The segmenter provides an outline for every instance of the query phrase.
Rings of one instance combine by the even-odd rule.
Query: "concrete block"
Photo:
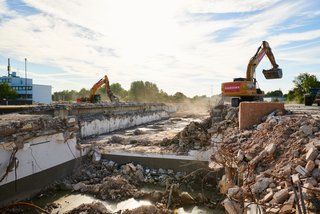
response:
[[[314,146],[319,149],[320,149],[320,140],[317,140],[313,141]]]
[[[302,192],[307,193],[312,193],[312,189],[315,187],[310,183],[306,183],[302,186],[305,188],[302,188]]]
[[[286,176],[290,175],[291,173],[291,164],[286,165],[283,169],[283,175]]]
[[[308,171],[303,167],[299,165],[295,168],[296,172],[297,172],[303,176],[307,176],[308,175]]]
[[[315,148],[310,148],[307,153],[306,155],[306,159],[307,161],[311,160],[315,160],[318,155],[318,150]]]
[[[312,126],[310,125],[304,125],[300,127],[300,129],[306,136],[307,134],[307,136],[312,134],[313,133],[312,128]]]
[[[243,209],[242,211],[240,204],[237,203],[227,198],[222,202],[222,204],[227,212],[229,214],[236,214],[243,213]]]
[[[287,198],[288,200],[289,194],[288,189],[283,189],[279,191],[274,194],[273,199],[275,203],[283,203]]]
[[[228,195],[230,198],[241,199],[243,196],[243,192],[242,188],[241,188],[237,186],[233,187],[228,189]]]
[[[315,178],[311,177],[307,178],[306,179],[304,182],[305,184],[308,183],[312,184],[313,186],[317,186],[318,184],[317,180]]]
[[[305,168],[308,172],[312,172],[312,171],[315,167],[315,162],[313,160],[309,160],[306,165]]]
[[[262,200],[263,203],[269,202],[273,197],[274,194],[273,191],[271,191],[267,194],[266,194]]]
[[[253,184],[251,188],[253,193],[256,194],[263,192],[267,187],[268,189],[269,184],[273,182],[273,178],[265,178],[267,177],[263,178],[258,181],[254,184]]]
[[[245,209],[243,213],[244,214],[256,214],[260,213],[261,214],[265,214],[265,212],[262,206],[261,206],[257,204],[252,203],[244,202],[244,205]]]
[[[265,147],[265,151],[269,154],[273,154],[274,153],[276,149],[276,145],[273,143],[269,144],[269,145]]]
[[[283,206],[281,208],[279,212],[281,214],[291,214],[293,209],[294,201],[294,194],[292,194],[287,202],[285,202]]]
[[[277,110],[284,111],[284,103],[276,102],[272,102],[268,103],[264,102],[242,102],[240,103],[239,112],[239,129],[248,129],[252,127],[252,126],[256,124],[260,124],[263,117],[264,117],[271,113],[272,111]]]
[[[297,174],[293,174],[291,177],[294,184],[295,182],[295,184],[299,182],[300,181],[298,172]]]

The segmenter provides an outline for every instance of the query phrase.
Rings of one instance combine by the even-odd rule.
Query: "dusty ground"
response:
[[[191,115],[183,118],[173,117],[167,120],[163,120],[152,124],[142,126],[135,128],[117,132],[110,134],[106,135],[102,135],[96,138],[83,141],[83,143],[95,143],[101,149],[102,153],[115,152],[119,152],[123,151],[137,153],[174,153],[170,147],[163,147],[159,144],[165,139],[171,139],[181,131],[189,124],[192,122],[201,122],[201,118],[195,117],[190,117]]]

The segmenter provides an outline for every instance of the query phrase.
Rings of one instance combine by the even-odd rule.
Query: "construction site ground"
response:
[[[97,147],[89,155],[81,168],[71,177],[58,182],[43,190],[33,201],[49,198],[64,191],[67,193],[55,200],[47,201],[45,208],[46,213],[170,213],[174,212],[185,213],[222,213],[226,212],[230,214],[245,213],[320,213],[320,110],[318,106],[306,107],[302,105],[285,105],[286,112],[273,111],[258,124],[247,130],[238,130],[238,108],[233,108],[227,105],[214,106],[214,110],[205,114],[173,115],[169,119],[105,135],[93,137],[81,141],[84,145],[92,143]],[[133,153],[150,153],[186,155],[193,150],[212,150],[209,161],[219,165],[224,173],[223,177],[217,177],[216,168],[211,170],[200,169],[190,173],[159,168],[155,169],[133,163],[121,164],[102,158],[101,154],[117,151],[123,151]],[[65,206],[72,203],[82,197],[83,205],[75,204],[66,211]],[[123,204],[124,202],[136,204],[130,207]],[[18,207],[16,211],[11,209],[9,213],[19,213]],[[146,186],[153,186],[146,191]]]
[[[119,152],[142,153],[148,153],[171,154],[178,154],[174,152],[170,146],[161,146],[161,142],[165,139],[171,139],[175,136],[181,131],[188,125],[192,122],[200,123],[204,118],[209,117],[209,113],[203,113],[198,115],[192,114],[182,116],[174,114],[167,120],[163,120],[145,125],[143,125],[125,130],[117,131],[110,134],[103,135],[87,139],[82,141],[83,144],[94,144],[98,146],[102,153]]]

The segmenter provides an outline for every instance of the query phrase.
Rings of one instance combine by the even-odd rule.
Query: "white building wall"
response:
[[[33,84],[33,101],[38,103],[49,104],[52,102],[52,87],[48,85],[41,85]]]

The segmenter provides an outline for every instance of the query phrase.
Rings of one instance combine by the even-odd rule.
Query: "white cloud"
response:
[[[214,0],[216,1],[208,0],[197,0],[199,1],[188,0],[189,11],[197,13],[229,13],[250,12],[264,9],[274,4],[280,0],[261,0],[257,1],[247,0]]]
[[[282,23],[294,17],[298,13],[303,12],[306,1],[299,0],[294,2],[273,0],[251,1],[247,0],[243,1],[232,0],[200,1],[167,0],[159,1],[143,0],[127,1],[121,0],[117,1],[87,0],[80,1],[46,0],[39,1],[33,0],[25,0],[26,4],[39,10],[42,13],[26,16],[20,15],[13,11],[9,11],[5,3],[0,1],[0,12],[5,11],[12,13],[13,18],[0,24],[0,52],[16,58],[26,58],[35,63],[46,64],[58,67],[66,72],[65,76],[50,74],[48,76],[31,71],[30,75],[42,79],[44,84],[54,84],[54,90],[88,88],[106,72],[112,82],[120,82],[126,89],[133,80],[142,80],[154,82],[161,88],[170,93],[181,91],[191,96],[198,94],[209,94],[213,85],[215,93],[220,93],[220,82],[230,80],[234,77],[244,76],[247,63],[263,40],[268,40],[272,48],[276,47],[275,57],[281,56],[280,60],[299,60],[297,55],[292,56],[285,50],[278,50],[282,45],[296,41],[309,40],[318,38],[319,30],[297,33],[284,33],[277,35],[273,35],[273,29],[283,27]],[[212,19],[195,17],[192,13],[228,13],[249,12],[242,18],[232,18],[216,20]],[[315,48],[304,57],[313,60],[318,53]],[[224,35],[220,32],[228,28],[234,29],[234,33]],[[301,25],[298,19],[294,24]]]

